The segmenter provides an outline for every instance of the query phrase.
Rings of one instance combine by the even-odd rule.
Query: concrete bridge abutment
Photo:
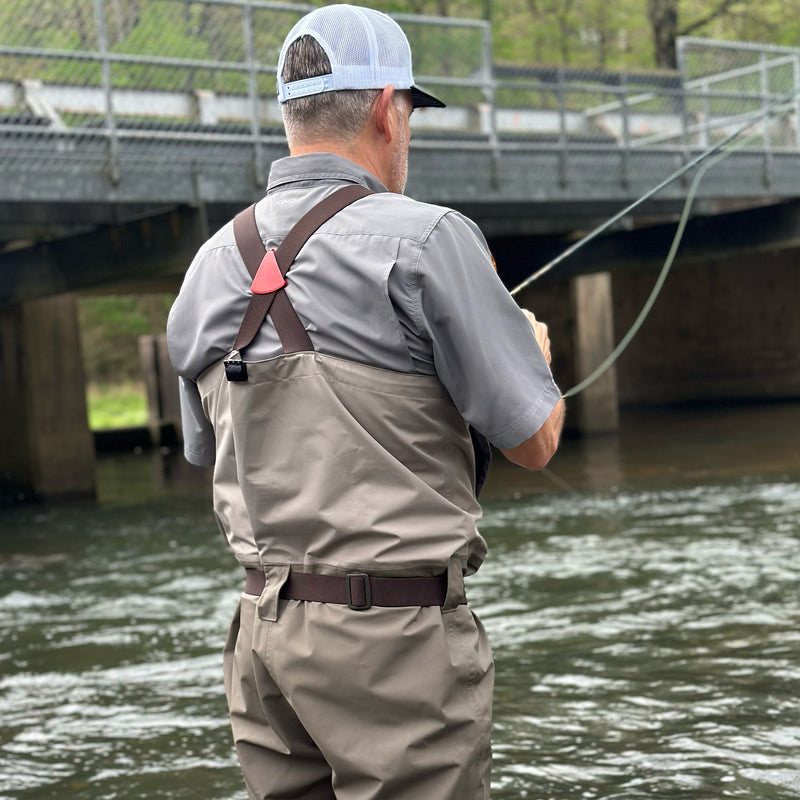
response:
[[[612,277],[609,271],[577,276],[565,282],[540,286],[534,285],[517,298],[520,305],[533,311],[540,320],[548,324],[552,356],[551,368],[562,392],[566,392],[592,373],[615,347],[614,301]],[[616,432],[619,427],[619,402],[616,369],[612,366],[583,391],[568,400],[567,429],[574,433],[590,435]]]
[[[0,449],[0,494],[20,499],[41,497],[93,496],[95,455],[93,438],[88,423],[76,299],[73,293],[37,299],[0,309],[0,417],[3,421],[3,445]]]
[[[614,349],[614,306],[611,275],[608,271],[575,277],[570,282],[570,294],[572,318],[572,346],[574,374],[579,382],[590,376]],[[574,406],[575,426],[582,434],[597,434],[617,431],[619,427],[619,400],[616,367],[612,365],[569,402]],[[569,387],[563,387],[561,391],[568,391]]]
[[[800,399],[800,247],[744,253],[732,253],[677,263],[646,320],[619,361],[620,402],[633,405],[781,401]],[[650,271],[621,272],[614,275],[615,335],[618,340],[626,333],[651,291],[656,276]]]

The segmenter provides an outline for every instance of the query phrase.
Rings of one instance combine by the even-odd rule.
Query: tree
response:
[[[675,47],[678,27],[678,0],[648,0],[647,13],[652,32],[655,61],[657,66],[663,68],[673,69],[677,67]]]
[[[656,67],[674,70],[677,66],[675,42],[678,36],[687,36],[700,30],[710,23],[727,15],[734,5],[742,0],[722,0],[709,10],[701,14],[691,22],[682,26],[679,23],[679,0],[648,0],[647,5],[648,19],[651,27]]]

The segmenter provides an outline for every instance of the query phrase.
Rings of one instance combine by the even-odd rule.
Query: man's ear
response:
[[[376,100],[373,109],[375,124],[379,132],[383,134],[388,144],[393,140],[393,128],[391,116],[393,112],[394,106],[393,101],[394,89],[393,85],[388,85],[382,91]]]

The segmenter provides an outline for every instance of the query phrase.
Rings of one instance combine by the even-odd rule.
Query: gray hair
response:
[[[308,144],[318,141],[332,141],[345,142],[352,141],[366,125],[374,102],[381,92],[376,89],[363,90],[346,90],[330,91],[286,101],[282,104],[281,109],[287,138],[290,144]],[[327,54],[313,37],[306,35],[293,42],[288,48],[281,78],[287,82],[325,75],[331,73],[331,65]]]

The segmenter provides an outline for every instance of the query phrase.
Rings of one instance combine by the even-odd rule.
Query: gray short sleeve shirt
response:
[[[317,153],[280,159],[272,164],[266,196],[257,204],[256,219],[266,247],[276,247],[301,215],[333,190],[348,183],[359,183],[376,192],[342,211],[322,226],[303,248],[291,269],[287,292],[317,351],[390,370],[438,375],[463,417],[500,449],[512,448],[532,436],[546,420],[561,396],[527,320],[498,278],[485,240],[476,225],[458,212],[388,192],[373,175],[346,159],[331,154]],[[214,462],[214,432],[203,414],[195,380],[204,370],[229,353],[250,298],[250,278],[235,246],[230,222],[198,250],[169,316],[167,331],[170,356],[180,376],[185,452],[188,461],[204,466]],[[245,360],[260,360],[281,354],[280,343],[268,319],[246,352]]]

